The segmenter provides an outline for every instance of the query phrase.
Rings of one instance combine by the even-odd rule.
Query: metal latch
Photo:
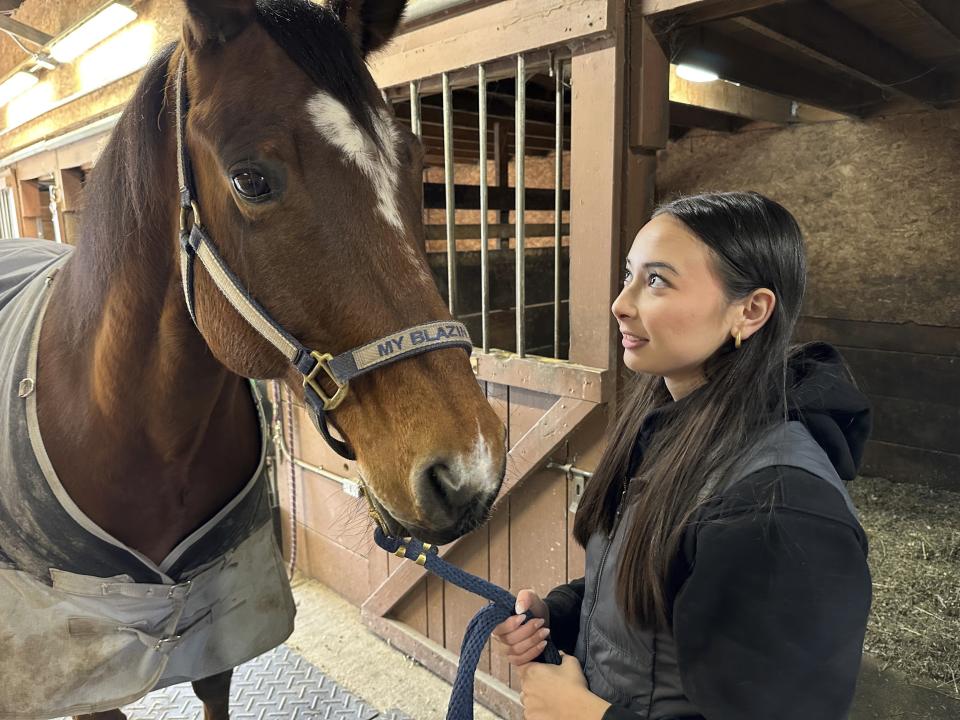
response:
[[[551,462],[547,464],[548,468],[562,471],[565,475],[568,487],[568,495],[570,502],[567,510],[571,513],[576,513],[583,493],[586,481],[593,477],[593,473],[576,467],[572,463],[562,464]]]

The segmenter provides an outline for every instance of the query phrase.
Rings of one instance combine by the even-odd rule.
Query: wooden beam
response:
[[[527,210],[550,211],[555,210],[555,190],[549,189],[527,187],[525,193]],[[497,186],[488,187],[489,210],[515,210],[516,197],[515,188],[511,187],[501,188]],[[454,186],[455,205],[457,209],[480,209],[480,186],[458,184]],[[445,185],[441,183],[424,183],[424,206],[428,209],[445,209]],[[570,191],[564,191],[562,198],[562,209],[569,210]]]
[[[513,488],[543,464],[556,449],[596,408],[602,405],[585,400],[573,400],[561,397],[544,415],[509,451],[505,479],[495,506],[500,504]],[[424,570],[414,563],[404,563],[362,604],[363,613],[378,617],[384,617],[424,576]],[[440,548],[440,556],[446,556],[460,544],[461,538]]]
[[[525,237],[537,238],[554,237],[555,233],[555,223],[525,223]],[[480,224],[456,224],[456,240],[479,240],[482,236],[482,229]],[[510,238],[515,237],[516,229],[515,223],[499,224],[489,223],[488,230],[490,237]],[[446,224],[429,224],[424,226],[426,241],[446,240]],[[563,235],[569,235],[569,225],[565,223],[562,227]]]
[[[651,18],[661,18],[666,16],[677,15],[683,18],[682,22],[685,26],[734,16],[763,7],[782,3],[786,0],[639,0],[642,14]]]
[[[788,4],[773,8],[761,9],[734,20],[736,24],[764,36],[860,81],[871,84],[889,93],[935,105],[942,100],[949,84],[948,78],[929,65],[916,61],[878,37],[870,30],[822,2],[809,2],[802,5]]]
[[[955,0],[899,0],[900,4],[907,8],[910,12],[922,18],[935,28],[948,41],[956,45],[960,40],[960,4]]]
[[[630,64],[630,79],[629,83],[630,101],[629,115],[630,123],[630,149],[635,150],[656,150],[665,148],[668,142],[669,126],[670,62],[656,36],[649,20],[639,13],[631,13],[629,22]]]
[[[475,350],[471,360],[479,380],[531,390],[542,393],[597,403],[606,402],[612,395],[608,379],[610,371],[603,371],[559,360],[527,357],[521,358],[512,353],[497,351],[486,353]]]
[[[689,129],[697,128],[726,133],[732,133],[739,129],[748,122],[744,119],[710,109],[670,102],[670,122],[672,126]]]
[[[0,14],[0,29],[27,40],[40,46],[47,45],[53,38],[53,36],[6,16]]]
[[[468,130],[479,136],[479,112],[477,108],[464,107],[453,110],[454,127],[463,130]],[[555,136],[555,127],[553,122],[540,121],[528,118],[526,125],[528,138],[539,138],[552,141]],[[421,122],[426,129],[432,126],[442,126],[442,108],[425,101],[421,108]],[[506,131],[506,125],[514,126],[514,114],[499,115],[490,111],[488,117],[491,128],[497,119],[503,122],[507,137],[514,137],[514,131]],[[395,110],[400,121],[409,114],[409,104],[398,104]]]
[[[692,106],[752,121],[762,121],[785,125],[791,123],[832,121],[846,119],[845,115],[818,108],[746,86],[723,81],[707,83],[696,83],[685,80],[677,75],[675,65],[671,65],[670,76],[671,124],[689,127],[704,127],[700,125],[685,125],[681,122],[676,122],[674,118],[681,117],[683,112],[678,106]]]
[[[605,36],[612,30],[610,16],[610,0],[504,0],[401,34],[381,53],[374,57],[369,66],[379,87],[397,86],[451,69],[466,67],[537,49]]]
[[[698,26],[679,31],[674,38],[677,49],[674,59],[677,63],[687,63],[713,70],[724,79],[835,111],[864,116],[869,109],[886,102],[885,94],[876,87],[844,77],[834,77],[796,66],[778,57],[749,46],[710,27]]]

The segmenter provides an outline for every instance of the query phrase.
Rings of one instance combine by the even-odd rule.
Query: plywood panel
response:
[[[351,552],[337,543],[301,524],[298,528],[299,544],[297,566],[307,575],[320,581],[341,595],[352,603],[359,605],[367,596],[368,572],[366,560],[364,556]]]
[[[444,645],[449,651],[459,654],[462,641],[469,622],[478,611],[488,603],[485,599],[447,583],[445,587],[444,602],[445,632]],[[451,555],[449,561],[466,571],[485,579],[489,579],[489,556],[488,552],[489,534],[488,526],[484,526],[465,537],[461,543]],[[489,645],[484,651],[478,664],[478,671],[489,672],[490,666]]]
[[[583,470],[594,471],[599,463],[602,453],[606,446],[606,431],[610,413],[597,411],[592,417],[587,419],[569,439],[567,445],[566,461]],[[569,512],[569,506],[573,498],[568,491],[567,502],[567,524],[568,534],[566,575],[569,580],[584,576],[585,556],[583,548],[577,544],[572,535],[575,518],[574,514]]]
[[[508,445],[512,448],[537,422],[556,401],[557,397],[520,388],[510,388],[509,407]]]
[[[490,581],[499,586],[507,588],[510,586],[510,500],[509,495],[495,511],[489,523],[489,551]],[[510,680],[510,667],[503,654],[493,647],[491,654],[491,674],[500,681],[509,684]]]
[[[567,573],[566,484],[563,475],[551,470],[543,470],[535,473],[515,489],[511,496],[510,523],[511,590],[515,595],[520,589],[530,588],[543,597],[554,587],[566,581]],[[519,690],[518,677],[511,677],[511,686]]]
[[[390,614],[391,618],[403,623],[416,632],[424,635],[428,635],[427,617],[427,602],[426,581],[418,585],[396,605]]]
[[[429,574],[426,579],[427,635],[431,640],[442,646],[444,641],[445,633],[444,600],[446,583],[436,576]]]

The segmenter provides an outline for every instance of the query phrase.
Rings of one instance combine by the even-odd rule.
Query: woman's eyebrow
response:
[[[675,267],[668,263],[662,262],[647,262],[649,263],[644,263],[643,267],[645,270],[660,269],[664,269],[669,271],[678,276],[680,275],[679,271]]]

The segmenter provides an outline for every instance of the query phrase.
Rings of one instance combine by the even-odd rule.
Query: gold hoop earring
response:
[[[736,349],[740,349],[742,344],[742,331],[738,330],[737,337],[736,335],[735,342],[735,347]]]

